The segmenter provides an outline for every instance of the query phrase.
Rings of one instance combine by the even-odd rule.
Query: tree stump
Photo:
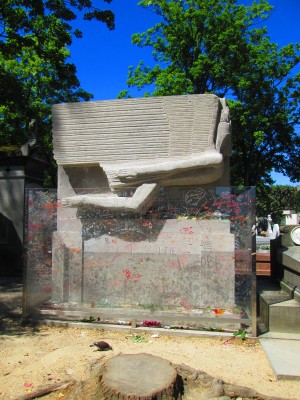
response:
[[[102,368],[100,376],[100,384],[105,398],[112,400],[116,399],[121,400],[143,400],[162,399],[167,400],[180,399],[183,392],[183,385],[177,374],[175,367],[167,360],[148,354],[129,354],[125,355],[119,355],[108,360]]]

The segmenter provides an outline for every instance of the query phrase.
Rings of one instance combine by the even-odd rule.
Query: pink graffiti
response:
[[[179,261],[181,265],[187,265],[189,261],[189,257],[185,255],[180,255],[179,257]]]
[[[173,260],[168,260],[166,264],[166,266],[167,268],[176,269],[179,267],[178,262]]]
[[[193,231],[191,225],[190,227],[182,228],[179,230],[184,233],[193,234]]]
[[[134,250],[135,246],[136,248],[136,244],[134,243],[129,243],[125,245],[126,250],[127,249],[130,249],[131,251]]]

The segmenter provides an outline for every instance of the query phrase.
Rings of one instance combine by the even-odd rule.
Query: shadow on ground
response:
[[[2,340],[9,335],[13,336],[26,334],[27,335],[34,334],[40,331],[38,327],[31,323],[29,319],[22,317],[22,278],[18,276],[11,277],[1,276],[0,279],[0,335],[2,336]]]

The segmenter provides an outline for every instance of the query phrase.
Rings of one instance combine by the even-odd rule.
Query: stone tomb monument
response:
[[[53,246],[53,300],[59,302],[73,302],[94,308],[98,308],[110,315],[115,312],[115,318],[130,318],[146,308],[159,310],[163,313],[201,312],[201,308],[210,307],[232,308],[235,302],[234,235],[230,233],[229,220],[200,220],[186,214],[202,205],[211,187],[229,186],[229,160],[231,152],[229,111],[224,100],[214,95],[185,95],[175,96],[91,102],[83,103],[61,104],[53,106],[53,133],[54,155],[58,165],[58,198],[57,231],[54,235]]]

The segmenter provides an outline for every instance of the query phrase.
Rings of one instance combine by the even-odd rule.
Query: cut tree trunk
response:
[[[175,367],[167,360],[148,354],[129,354],[125,355],[119,355],[108,360],[104,365],[100,374],[100,383],[105,398],[112,400],[147,400],[162,399],[167,400],[180,399],[183,392],[183,385],[177,374]]]

